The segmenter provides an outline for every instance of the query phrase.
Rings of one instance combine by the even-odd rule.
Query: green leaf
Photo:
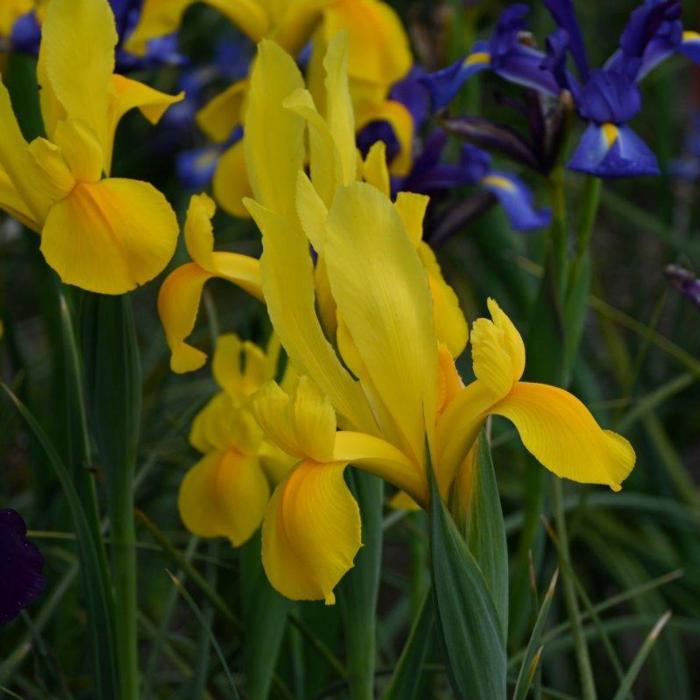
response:
[[[344,577],[337,589],[337,597],[343,621],[347,662],[347,677],[351,700],[371,700],[374,696],[374,681],[376,657],[376,638],[377,600],[381,568],[382,537],[383,483],[378,477],[348,469],[347,476],[349,485],[357,500],[361,510],[363,547],[357,555],[354,568]]]
[[[432,591],[428,591],[421,606],[419,613],[414,622],[391,679],[390,683],[383,696],[383,700],[413,700],[418,697],[421,687],[421,679],[425,660],[434,643],[435,609]]]
[[[440,497],[431,468],[430,475],[431,498],[430,505],[431,558],[433,584],[439,631],[443,641],[448,672],[455,696],[472,700],[500,700],[506,697],[506,650],[502,624],[483,575]]]
[[[134,475],[139,442],[142,390],[139,352],[129,296],[116,297],[85,293],[82,300],[82,336],[83,354],[93,431],[99,457],[107,477],[113,578],[116,604],[119,614],[115,622],[121,679],[125,696],[137,700],[139,691],[137,608],[137,572],[134,512]]]
[[[541,640],[558,579],[559,571],[557,570],[552,578],[542,603],[526,648],[518,676],[512,700],[525,700],[532,681],[532,673],[535,667],[535,661],[540,658]]]
[[[241,550],[241,569],[243,622],[246,631],[244,649],[244,656],[247,696],[252,700],[265,700],[269,695],[286,627],[287,617],[292,606],[292,602],[282,596],[270,586],[261,564],[260,551],[260,538],[259,534]]]
[[[1,382],[0,386],[13,403],[43,450],[60,484],[68,506],[76,533],[82,574],[85,585],[86,606],[88,611],[90,625],[96,639],[100,640],[99,648],[95,650],[96,660],[94,690],[96,697],[108,700],[119,697],[119,686],[120,668],[117,661],[114,626],[114,604],[109,581],[104,568],[100,552],[101,544],[101,533],[93,527],[78,494],[70,473],[50,440],[33,416],[5,384]]]
[[[592,267],[590,252],[586,252],[573,264],[569,282],[569,286],[564,306],[564,316],[565,326],[567,330],[565,342],[565,370],[567,377],[571,376],[582,337],[590,292]]]
[[[491,455],[490,444],[486,429],[482,429],[476,445],[476,454],[474,465],[473,495],[470,504],[466,535],[469,548],[483,575],[487,587],[490,592],[500,619],[503,636],[507,636],[508,622],[508,554],[503,515],[493,462]]]
[[[630,666],[613,700],[626,700],[644,663],[661,632],[671,617],[671,611],[664,613],[649,633]]]

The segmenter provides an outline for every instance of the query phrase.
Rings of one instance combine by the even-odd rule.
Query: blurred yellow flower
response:
[[[121,294],[155,277],[165,267],[175,248],[178,226],[174,212],[162,194],[146,182],[109,177],[115,128],[123,115],[137,106],[151,123],[157,122],[168,107],[182,97],[166,95],[114,72],[114,50],[117,40],[114,18],[108,0],[52,0],[45,13],[38,66],[41,107],[46,135],[27,144],[14,114],[8,91],[0,81],[0,120],[4,126],[0,145],[0,207],[41,235],[41,252],[63,281],[90,291],[108,294]]]
[[[373,120],[387,119],[395,129],[401,150],[395,162],[398,174],[406,174],[410,165],[413,125],[410,113],[402,104],[386,99],[390,86],[408,73],[412,62],[408,41],[398,16],[390,6],[380,0],[283,0],[276,2],[261,0],[201,0],[216,9],[255,42],[270,38],[293,56],[312,38],[314,47],[309,65],[310,88],[316,99],[322,101],[324,92],[318,88],[323,79],[323,71],[320,67],[328,41],[340,31],[348,31],[350,45],[348,70],[359,128]],[[245,78],[233,84],[210,101],[197,115],[199,126],[213,140],[223,144],[235,128],[246,123],[246,105],[249,80]],[[227,149],[220,159],[214,176],[213,189],[216,200],[227,212],[240,217],[249,216],[241,201],[252,194],[247,177],[243,143],[239,141]],[[172,32],[178,27],[184,11],[197,0],[145,0],[140,22],[126,44],[127,50],[143,55],[150,39]]]
[[[181,484],[178,502],[181,517],[188,530],[200,537],[227,537],[234,546],[239,546],[249,539],[261,524],[270,494],[270,483],[278,483],[294,463],[292,459],[265,438],[250,409],[249,397],[262,385],[276,375],[279,345],[273,339],[267,352],[249,342],[243,342],[232,333],[218,337],[213,362],[213,373],[220,390],[194,418],[189,442],[204,456],[187,473]]]

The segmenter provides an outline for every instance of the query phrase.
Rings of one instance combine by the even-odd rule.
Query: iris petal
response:
[[[534,205],[532,193],[520,179],[512,175],[494,171],[481,180],[481,185],[497,197],[514,229],[519,230],[529,230],[548,226],[551,220],[551,213],[549,209],[537,209]]]

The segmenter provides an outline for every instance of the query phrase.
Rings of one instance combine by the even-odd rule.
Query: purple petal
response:
[[[497,197],[500,204],[503,208],[513,228],[517,230],[530,230],[548,226],[551,220],[551,212],[547,209],[540,210],[535,207],[532,193],[520,179],[512,175],[501,172],[492,171],[480,181],[483,187]]]
[[[589,71],[588,62],[583,38],[577,18],[572,0],[545,0],[545,5],[554,19],[558,26],[565,30],[569,37],[569,47],[579,72],[582,79],[586,81]]]
[[[43,557],[35,545],[26,539],[26,525],[21,516],[13,509],[0,510],[0,583],[0,624],[5,624],[13,619],[37,598],[44,588],[45,582],[42,572],[44,561]]]

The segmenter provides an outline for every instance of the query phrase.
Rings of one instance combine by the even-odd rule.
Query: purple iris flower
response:
[[[45,582],[42,572],[44,561],[43,557],[35,545],[26,539],[26,523],[16,511],[4,508],[0,513],[0,582],[0,624],[4,624],[12,620],[38,597],[44,588]]]
[[[185,57],[178,52],[177,34],[173,34],[150,40],[145,56],[134,56],[123,49],[124,41],[134,29],[139,21],[143,0],[109,0],[115,17],[115,22],[119,39],[116,50],[116,69],[120,72],[126,72],[157,67],[163,65],[183,65],[186,61]],[[10,44],[13,50],[36,55],[38,52],[41,35],[41,29],[34,11],[30,11],[17,19],[12,29]]]
[[[555,95],[559,93],[560,89],[551,73],[543,65],[545,54],[526,43],[527,29],[526,17],[529,12],[528,6],[523,4],[514,4],[503,12],[494,32],[489,40],[475,43],[469,55],[444,69],[425,77],[424,81],[431,93],[433,104],[436,109],[442,109],[450,103],[465,82],[474,75],[486,70],[490,70],[508,81]]]
[[[641,109],[641,95],[637,83],[663,60],[675,53],[680,53],[700,64],[700,33],[683,30],[681,19],[681,0],[645,0],[633,11],[621,36],[619,48],[601,69],[591,69],[572,0],[543,0],[558,28],[548,37],[546,55],[524,44],[526,5],[513,5],[505,11],[490,42],[478,42],[467,59],[429,77],[428,81],[436,106],[443,107],[451,100],[465,81],[477,72],[489,69],[507,80],[555,96],[566,90],[571,94],[578,114],[588,124],[568,165],[572,169],[605,178],[659,174],[657,158],[640,137],[628,125]],[[566,59],[573,58],[576,74],[569,70]],[[534,63],[536,55],[540,57],[539,63]]]
[[[549,224],[551,217],[550,211],[546,209],[540,210],[535,207],[532,193],[520,179],[508,173],[493,169],[491,156],[486,152],[469,144],[461,146],[458,162],[449,162],[444,159],[444,153],[447,143],[447,134],[441,130],[436,130],[426,141],[424,150],[415,161],[411,173],[397,185],[399,190],[415,192],[438,197],[456,187],[467,186],[474,187],[493,196],[502,207],[514,229],[519,230],[527,230],[544,227]]]

